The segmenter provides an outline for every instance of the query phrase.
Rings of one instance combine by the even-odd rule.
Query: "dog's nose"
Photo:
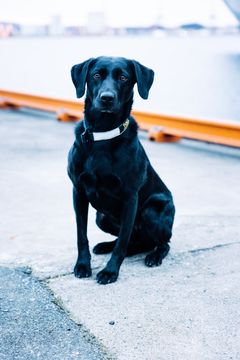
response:
[[[104,103],[112,103],[114,99],[114,95],[113,93],[109,91],[104,91],[106,92],[102,92],[100,96],[101,101]]]

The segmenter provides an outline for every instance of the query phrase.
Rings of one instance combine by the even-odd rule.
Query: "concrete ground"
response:
[[[27,276],[54,295],[54,300],[79,327],[75,335],[80,339],[84,334],[97,352],[98,359],[138,360],[215,360],[240,359],[240,317],[239,302],[240,296],[239,277],[240,267],[239,259],[240,241],[240,150],[188,141],[172,144],[160,144],[148,142],[141,136],[143,144],[155,168],[172,191],[177,211],[170,253],[159,268],[146,268],[143,255],[125,259],[117,282],[106,286],[98,285],[95,279],[96,274],[105,264],[109,256],[92,256],[93,277],[86,279],[76,279],[71,272],[76,258],[76,233],[71,198],[71,184],[66,174],[66,163],[67,153],[74,139],[73,133],[74,125],[56,122],[52,116],[36,112],[24,111],[18,112],[0,111],[0,153],[1,171],[0,184],[1,188],[0,207],[0,266],[5,267],[3,274],[20,267],[31,268],[32,274]],[[89,217],[89,237],[91,249],[97,242],[112,238],[96,228],[94,220],[95,212],[91,209]],[[18,292],[14,291],[13,301],[18,308]],[[73,335],[66,346],[75,345],[76,339]],[[62,357],[49,356],[50,359],[68,359],[63,351]],[[18,346],[13,336],[11,346]],[[16,354],[7,359],[20,359]],[[45,308],[45,317],[52,316]],[[49,359],[40,354],[39,359]],[[5,344],[10,344],[5,336]]]

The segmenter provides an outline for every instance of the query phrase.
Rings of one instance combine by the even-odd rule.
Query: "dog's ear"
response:
[[[73,83],[76,89],[76,93],[78,98],[80,98],[84,95],[87,76],[90,64],[91,64],[94,59],[92,57],[84,62],[73,66],[71,70],[71,75]]]
[[[153,82],[154,78],[154,73],[151,69],[144,66],[138,62],[134,60],[132,60],[132,62],[134,66],[137,84],[139,94],[143,99],[147,99],[148,98],[148,94]]]

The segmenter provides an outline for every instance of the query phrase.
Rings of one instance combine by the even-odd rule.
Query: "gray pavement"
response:
[[[182,141],[176,144],[162,144],[150,143],[142,137],[143,144],[154,166],[173,193],[177,210],[171,252],[159,268],[145,268],[143,255],[126,259],[122,265],[119,279],[116,283],[105,286],[98,285],[95,280],[96,273],[106,264],[108,256],[92,256],[93,277],[86,279],[75,279],[71,271],[76,258],[76,233],[71,200],[71,184],[66,175],[66,159],[68,150],[73,140],[73,124],[58,123],[52,116],[30,111],[13,112],[1,110],[0,115],[1,162],[0,241],[0,265],[13,269],[20,267],[31,267],[34,281],[38,281],[52,291],[55,299],[72,319],[90,333],[89,337],[106,349],[105,358],[151,360],[183,359],[210,360],[240,359],[240,319],[239,302],[240,296],[239,279],[240,266],[238,257],[240,245],[240,150],[189,141]],[[112,238],[99,230],[94,223],[94,212],[91,208],[89,219],[89,237],[91,249],[97,242]]]
[[[1,333],[0,340],[0,360],[18,359],[27,360],[43,359],[66,360],[78,359],[85,360],[92,360],[105,359],[106,355],[94,339],[75,324],[61,308],[49,291],[39,283],[36,279],[31,276],[31,270],[28,268],[9,269],[0,267],[0,287],[1,291],[0,300],[0,329]]]

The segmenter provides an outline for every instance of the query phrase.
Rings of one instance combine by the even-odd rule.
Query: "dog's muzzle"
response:
[[[100,94],[99,99],[99,105],[101,112],[106,112],[110,113],[113,112],[116,104],[116,95],[111,91],[104,91]]]

